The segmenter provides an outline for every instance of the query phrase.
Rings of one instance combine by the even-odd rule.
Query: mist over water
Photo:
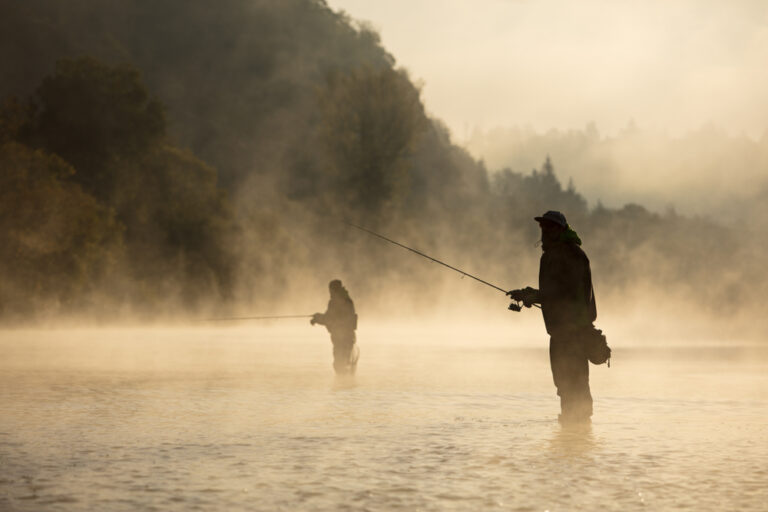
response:
[[[760,135],[764,97],[741,96],[725,118],[750,120],[749,136],[712,127],[672,135],[631,125],[615,130],[628,111],[617,109],[607,136],[591,123],[584,130],[547,130],[541,126],[580,126],[583,112],[599,113],[589,101],[574,110],[514,96],[539,117],[532,128],[477,132],[462,145],[428,106],[432,84],[419,83],[370,26],[335,10],[348,2],[310,0],[168,0],[162,3],[30,0],[0,2],[0,220],[0,483],[0,511],[138,510],[765,510],[768,451],[768,320],[765,316],[768,203],[768,139]],[[537,283],[541,234],[533,217],[553,208],[564,213],[590,259],[600,327],[613,350],[612,367],[590,366],[595,412],[590,428],[561,428],[540,310],[508,311],[503,291]],[[721,31],[715,22],[688,38],[670,19],[684,19],[694,2],[680,2],[675,18],[664,17],[666,2],[626,10],[591,1],[564,18],[562,3],[489,2],[497,12],[532,9],[516,29],[517,48],[543,69],[551,59],[536,59],[526,46],[540,43],[545,55],[559,53],[553,26],[574,37],[609,50],[603,68],[638,74],[626,54],[652,57],[670,40],[686,42],[677,57],[698,55],[698,43]],[[328,332],[301,319],[249,322],[220,321],[222,317],[309,315],[325,308],[330,279],[341,279],[355,302],[361,358],[355,378],[335,378]],[[731,8],[701,10],[745,37],[718,55],[721,63],[739,54],[764,75],[765,8],[756,1]],[[608,12],[631,25],[674,29],[669,40],[631,31],[625,45],[606,44],[605,32],[589,30],[596,12]],[[430,61],[445,58],[465,82],[488,88],[475,48],[429,54]],[[492,283],[489,288],[348,225],[360,224]],[[669,91],[661,110],[681,96],[710,99],[727,84],[713,74],[705,85]],[[575,87],[606,96],[553,70],[545,89],[571,101]],[[632,108],[617,73],[614,101]],[[418,2],[397,21],[431,9],[432,2]],[[683,126],[702,118],[691,102]],[[520,91],[547,92],[530,79]],[[431,35],[447,29],[430,17]],[[527,122],[518,111],[505,126]],[[755,20],[741,31],[743,12]],[[659,59],[647,58],[657,77]],[[741,89],[762,91],[757,81]]]
[[[3,510],[400,510],[508,510],[639,509],[761,510],[767,500],[765,459],[768,455],[768,353],[764,346],[731,340],[727,343],[686,343],[670,341],[652,349],[629,337],[615,343],[612,368],[590,366],[595,409],[592,428],[571,431],[557,424],[558,403],[551,380],[545,339],[540,332],[498,323],[479,329],[447,322],[426,324],[362,323],[358,332],[361,356],[357,377],[339,380],[332,375],[330,345],[326,332],[294,322],[224,328],[100,329],[3,332],[0,342],[4,357],[0,366],[0,505]]]

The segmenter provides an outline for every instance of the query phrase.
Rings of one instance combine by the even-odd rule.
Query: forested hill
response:
[[[353,233],[342,221],[346,218],[389,233],[512,288],[535,280],[537,227],[530,219],[548,209],[562,209],[585,241],[604,297],[650,286],[701,305],[711,304],[727,288],[734,304],[748,304],[768,289],[756,258],[742,258],[747,263],[726,273],[712,273],[736,258],[766,248],[703,219],[653,213],[635,204],[616,210],[588,205],[573,187],[563,187],[544,152],[540,171],[491,173],[452,142],[442,123],[426,116],[418,88],[381,45],[376,34],[328,8],[322,0],[183,0],[106,2],[98,0],[0,0],[0,30],[3,110],[0,119],[0,253],[0,315],[14,319],[87,310],[109,317],[119,311],[157,316],[172,312],[261,307],[323,285],[332,277],[342,277],[366,304],[418,302],[427,283],[436,294],[439,273],[414,264]]]
[[[281,161],[288,147],[296,147],[304,138],[317,102],[317,88],[326,86],[329,72],[341,73],[366,67],[371,74],[393,69],[393,59],[379,44],[375,33],[355,29],[348,20],[332,12],[323,2],[314,0],[225,0],[213,3],[206,0],[120,1],[76,0],[64,2],[57,0],[3,1],[2,62],[4,77],[0,94],[27,94],[51,71],[59,58],[87,55],[109,63],[127,63],[139,69],[149,90],[167,106],[171,130],[178,142],[218,169],[223,183],[234,184],[251,172],[269,172],[269,167]]]

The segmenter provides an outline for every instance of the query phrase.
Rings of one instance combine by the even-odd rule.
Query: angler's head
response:
[[[332,295],[337,294],[343,290],[342,282],[337,279],[335,279],[329,282],[329,290],[331,294]]]
[[[559,240],[561,234],[568,229],[568,224],[565,217],[561,212],[551,210],[540,216],[534,218],[538,222],[542,232],[542,248],[545,250],[553,243]]]
[[[568,224],[565,217],[561,212],[551,210],[540,216],[533,218],[539,223],[542,228],[557,229],[563,230],[567,228]]]

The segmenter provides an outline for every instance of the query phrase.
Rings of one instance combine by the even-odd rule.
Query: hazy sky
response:
[[[384,45],[415,80],[423,83],[423,98],[430,113],[446,122],[460,142],[472,129],[525,124],[540,130],[551,128],[581,128],[593,120],[602,133],[616,131],[634,120],[639,127],[664,129],[676,133],[712,122],[732,132],[761,136],[768,127],[768,0],[578,0],[327,0],[332,9],[345,11],[354,19],[370,22],[381,35]]]

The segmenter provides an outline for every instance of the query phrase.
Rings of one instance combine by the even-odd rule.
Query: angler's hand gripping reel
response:
[[[506,292],[506,295],[513,299],[508,308],[510,311],[520,312],[523,306],[529,308],[534,305],[536,290],[530,287],[525,287],[527,288],[513,290]]]

